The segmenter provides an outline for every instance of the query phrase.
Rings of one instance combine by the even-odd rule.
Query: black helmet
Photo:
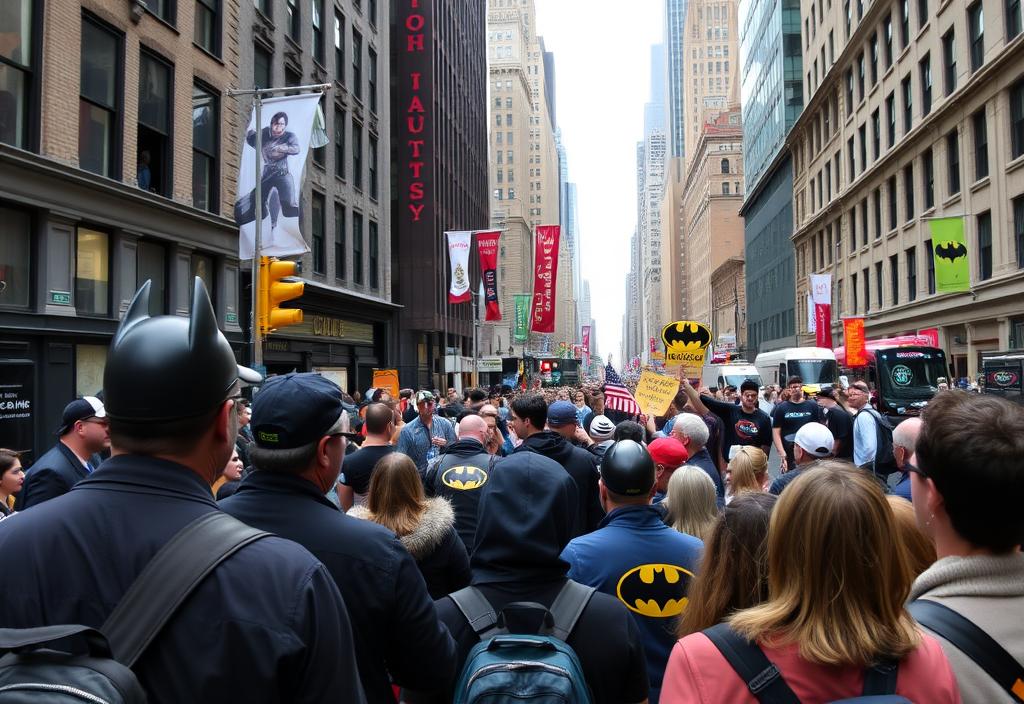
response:
[[[134,296],[111,344],[104,372],[104,392],[107,415],[116,421],[146,423],[187,419],[211,411],[224,401],[236,380],[257,384],[262,378],[254,370],[237,365],[231,346],[218,328],[212,305],[201,279],[194,277],[190,316],[164,315],[152,317],[148,313],[151,282],[147,280]]]
[[[648,494],[655,484],[656,476],[655,463],[644,446],[632,440],[621,440],[610,446],[602,459],[600,470],[602,481],[609,491],[622,496],[640,496]]]

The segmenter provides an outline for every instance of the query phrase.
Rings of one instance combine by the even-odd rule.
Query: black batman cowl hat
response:
[[[107,415],[115,421],[147,423],[172,421],[195,417],[211,411],[226,399],[236,381],[258,383],[262,378],[254,370],[238,365],[230,345],[218,327],[212,305],[202,280],[196,276],[193,281],[190,316],[163,315],[152,317],[148,313],[151,282],[147,280],[136,293],[111,344],[104,372],[104,396]]]

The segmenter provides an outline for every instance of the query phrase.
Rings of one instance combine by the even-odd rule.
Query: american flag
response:
[[[619,411],[632,415],[641,415],[641,410],[635,399],[623,383],[621,379],[610,363],[605,367],[605,380],[604,391],[606,408]]]

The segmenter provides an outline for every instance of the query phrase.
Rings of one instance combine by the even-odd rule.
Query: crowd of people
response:
[[[1007,680],[928,611],[943,608],[981,630],[1010,662],[1024,663],[1024,435],[1024,409],[994,397],[944,390],[916,417],[892,427],[870,407],[865,383],[808,396],[799,377],[769,397],[751,381],[717,397],[683,380],[665,418],[615,417],[596,388],[502,394],[500,390],[370,392],[356,399],[317,374],[294,373],[266,379],[238,365],[215,320],[204,288],[195,285],[190,318],[148,315],[147,288],[136,295],[110,348],[102,396],[74,400],[64,411],[57,444],[24,472],[16,452],[0,449],[0,551],[8,565],[0,625],[10,630],[78,623],[99,629],[149,560],[195,518],[219,511],[267,534],[216,565],[132,666],[151,702],[477,702],[512,688],[522,696],[568,685],[565,701],[666,702],[830,701],[867,695],[898,695],[916,703],[1021,701],[1022,680]],[[783,464],[777,477],[768,468],[773,447]],[[250,406],[241,395],[247,384],[260,384]]]

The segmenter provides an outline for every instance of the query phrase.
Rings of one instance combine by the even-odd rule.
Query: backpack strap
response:
[[[750,691],[761,704],[800,704],[800,700],[784,680],[778,669],[766,656],[760,647],[739,635],[726,623],[721,623],[702,631],[722,654],[737,673],[746,683]]]
[[[569,579],[565,584],[552,604],[549,609],[555,625],[551,628],[551,634],[563,642],[567,640],[595,591],[595,587],[586,586]]]
[[[157,552],[130,586],[100,630],[106,636],[115,659],[130,668],[173,615],[181,604],[204,578],[226,559],[245,546],[272,534],[251,527],[221,511],[212,511],[187,524]]]
[[[871,696],[891,695],[896,693],[899,661],[885,660],[871,666],[865,670],[862,696],[866,697]]]
[[[925,599],[911,601],[907,609],[919,623],[948,641],[980,667],[1017,702],[1024,702],[1024,667],[996,641],[977,625],[956,611],[940,603]]]
[[[490,603],[476,587],[469,586],[448,595],[465,618],[476,635],[482,640],[488,639],[501,630],[496,628],[497,620],[497,615]]]

